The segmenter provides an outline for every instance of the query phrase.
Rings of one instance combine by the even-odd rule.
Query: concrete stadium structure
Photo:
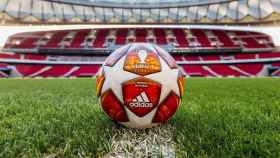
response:
[[[57,23],[78,23],[82,24],[86,23],[95,24],[113,23],[122,24],[141,24],[145,23],[152,24],[180,24],[237,24],[260,23],[265,24],[278,23],[280,18],[280,2],[277,0],[216,0],[208,1],[202,0],[198,1],[184,0],[174,0],[176,1],[166,0],[138,1],[97,0],[93,1],[83,0],[78,1],[70,0],[0,0],[0,15],[2,23]]]

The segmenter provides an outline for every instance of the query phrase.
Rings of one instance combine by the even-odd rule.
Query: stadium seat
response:
[[[262,64],[255,63],[257,64],[236,64],[235,66],[241,70],[245,72],[254,76],[258,76],[258,75],[262,70],[264,67],[264,65]]]
[[[81,66],[80,66],[78,70],[72,73],[71,76],[80,77],[84,77],[95,76],[98,71],[100,66],[98,65],[83,65]]]
[[[147,32],[147,30],[145,29],[136,29],[135,32],[136,42],[146,42]]]
[[[109,31],[108,29],[101,29],[97,31],[96,39],[94,40],[93,47],[96,48],[103,48],[106,40],[106,36],[108,35]]]
[[[122,45],[126,44],[126,38],[128,34],[128,29],[118,29],[116,39],[116,45]]]
[[[193,29],[191,30],[193,34],[201,45],[203,47],[211,47],[211,45],[208,38],[202,30],[198,29]]]
[[[241,73],[229,67],[229,65],[221,64],[215,64],[211,65],[208,65],[209,70],[210,69],[220,76],[224,77],[233,76],[237,77],[242,76],[244,76]]]
[[[247,59],[255,59],[256,57],[256,55],[254,54],[236,54],[235,57],[235,59],[240,59],[238,60]]]
[[[0,69],[2,67],[6,67],[7,65],[8,64],[0,63]]]
[[[200,61],[200,60],[199,56],[195,56],[193,55],[191,56],[187,55],[183,57],[187,60],[185,61]]]
[[[220,60],[220,57],[217,55],[204,55],[199,57],[201,58],[199,59],[206,61],[215,61]]]
[[[45,55],[39,55],[35,54],[37,55],[33,54],[28,54],[24,56],[24,59],[29,60],[46,60],[47,58],[47,56]]]
[[[198,65],[183,65],[181,66],[187,75],[192,76],[210,77],[214,77],[214,75],[209,72],[210,71],[204,70],[206,69],[202,67],[204,66]]]
[[[15,53],[8,53],[10,54],[6,53],[0,53],[0,59],[20,59],[20,55]]]
[[[154,29],[154,33],[156,38],[156,43],[160,45],[166,45],[167,43],[166,35],[164,30],[162,29]]]
[[[260,53],[259,56],[261,58],[280,58],[280,52],[275,52],[277,53]]]
[[[88,34],[89,34],[90,30],[80,30],[79,32],[78,30],[75,36],[71,42],[69,46],[65,47],[68,48],[81,48],[81,46],[85,39]]]
[[[55,31],[53,36],[51,38],[47,43],[47,44],[41,47],[45,48],[57,48],[61,47],[59,45],[60,43],[68,33],[70,31]]]
[[[276,63],[272,63],[272,66],[279,67],[280,67],[280,62]]]
[[[184,59],[182,55],[173,55],[173,58],[177,61],[183,61]]]
[[[173,30],[173,34],[174,34],[179,45],[177,46],[180,47],[188,47],[188,42],[186,38],[186,35],[182,29],[173,29],[172,32]]]
[[[37,32],[33,33],[24,33],[18,36],[22,37],[22,39],[18,45],[14,45],[13,49],[14,48],[27,49],[31,49],[36,48],[36,42],[46,33],[44,32]]]
[[[38,74],[39,76],[39,73],[44,71],[44,68],[47,68],[43,65],[38,65],[30,64],[26,65],[28,64],[22,65],[24,64],[18,64],[20,65],[16,65],[15,67],[18,73],[24,77],[34,77]]]
[[[220,42],[222,42],[224,47],[229,48],[227,47],[231,48],[238,47],[238,46],[234,44],[232,40],[228,36],[225,32],[226,31],[220,30],[213,30],[213,33],[216,35]]]
[[[43,72],[39,74],[39,76],[44,77],[68,77],[69,75],[69,73],[73,67],[72,65],[52,65],[51,68],[46,71]]]

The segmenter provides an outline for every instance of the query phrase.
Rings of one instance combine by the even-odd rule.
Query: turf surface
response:
[[[58,157],[91,157],[104,155],[110,151],[112,137],[115,126],[99,108],[95,94],[95,79],[41,79],[37,80],[27,79],[2,79],[0,82],[0,157],[43,157],[54,154]],[[198,79],[186,79],[186,90],[182,105],[176,114],[169,123],[177,128],[174,134],[174,138],[176,143],[176,156],[182,157],[280,157],[280,79],[271,79],[267,78],[257,79],[212,79],[198,78]]]

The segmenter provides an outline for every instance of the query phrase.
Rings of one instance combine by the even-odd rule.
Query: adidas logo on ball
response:
[[[142,93],[135,98],[134,98],[132,102],[129,103],[129,106],[132,108],[142,108],[140,107],[147,108],[152,108],[153,106],[153,105],[149,100],[145,92],[142,92]]]

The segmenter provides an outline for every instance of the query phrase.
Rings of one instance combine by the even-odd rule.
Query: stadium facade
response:
[[[276,0],[214,0],[208,1],[202,0],[198,1],[182,0],[147,0],[143,1],[115,0],[94,0],[92,1],[86,0],[6,0],[0,0],[0,16],[3,24],[8,23],[53,23],[86,24],[102,24],[106,23],[121,24],[142,24],[146,23],[151,24],[191,24],[189,23],[198,24],[249,24],[260,24],[278,24],[280,17],[280,1]]]
[[[95,0],[91,1],[53,0],[1,0],[0,5],[2,23],[14,23],[21,24],[28,23],[49,24],[54,23],[63,24],[67,23],[100,24],[139,24],[138,27],[129,26],[120,28],[110,27],[96,29],[93,25],[83,29],[48,30],[18,33],[9,37],[0,55],[0,77],[94,77],[100,66],[111,52],[127,43],[140,42],[154,43],[165,49],[173,55],[180,67],[187,76],[215,77],[246,77],[269,76],[280,76],[280,52],[277,45],[273,41],[270,35],[252,30],[232,29],[225,27],[206,27],[184,25],[180,27],[156,26],[146,26],[142,24],[182,24],[186,23],[205,24],[270,24],[277,24],[280,10],[280,2],[276,0],[254,0],[226,1],[220,0],[208,1],[172,0],[142,1],[131,1]]]

